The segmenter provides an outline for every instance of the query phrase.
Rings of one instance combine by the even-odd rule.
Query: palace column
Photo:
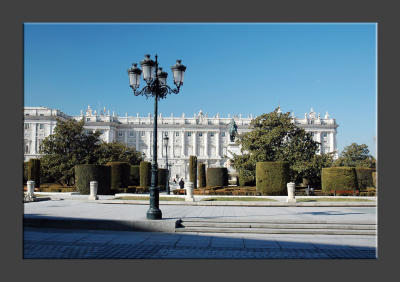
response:
[[[215,137],[216,135],[216,154],[217,158],[220,157],[220,138],[219,134],[220,136],[219,132],[216,132]]]
[[[146,154],[147,158],[150,158],[152,154],[151,153],[151,144],[152,144],[151,140],[152,142],[151,137],[151,131],[146,131],[146,135],[147,147],[147,152]]]
[[[208,150],[208,131],[206,131],[205,134],[204,146],[205,148],[204,150],[206,151],[204,152],[207,159],[209,157]]]
[[[197,153],[197,132],[195,131],[193,135],[193,143],[192,147],[193,147],[192,155],[195,155],[196,157]]]
[[[125,137],[124,135],[125,142],[126,146],[128,143],[128,132],[130,131],[126,130],[124,132]]]
[[[135,143],[135,147],[137,148],[135,148],[138,152],[139,150],[139,131],[135,131],[135,139],[136,137]]]
[[[183,158],[185,155],[185,131],[183,130],[181,130],[181,139],[182,143],[181,152],[181,157]]]
[[[329,132],[329,152],[333,152],[334,146],[333,148],[334,142],[334,132]]]

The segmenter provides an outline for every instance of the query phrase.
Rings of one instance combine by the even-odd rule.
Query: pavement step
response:
[[[179,227],[175,229],[175,232],[180,233],[186,232],[209,233],[244,233],[267,234],[303,234],[326,235],[367,235],[376,236],[376,230],[354,230],[332,229],[284,229],[260,228],[232,228],[234,227],[228,228],[206,227]]]
[[[272,224],[264,223],[255,223],[233,222],[188,222],[184,221],[180,224],[185,227],[201,227],[224,228],[258,228],[281,229],[332,229],[355,230],[376,230],[376,224],[365,224],[359,225],[351,224],[288,224],[282,223],[284,224],[270,223]]]
[[[279,219],[275,220],[271,219],[265,220],[257,220],[241,219],[237,218],[233,219],[223,218],[181,218],[181,222],[209,222],[213,223],[217,222],[228,223],[248,223],[271,224],[331,224],[354,225],[376,225],[376,221],[368,220],[348,221],[340,220],[342,221],[328,220],[301,220],[293,219],[295,220],[285,219]]]

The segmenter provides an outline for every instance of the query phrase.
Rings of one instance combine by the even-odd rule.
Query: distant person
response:
[[[182,177],[180,181],[179,180],[179,185],[182,190],[184,187],[184,182]]]
[[[173,178],[173,183],[176,184],[177,184],[176,180],[177,179]]]

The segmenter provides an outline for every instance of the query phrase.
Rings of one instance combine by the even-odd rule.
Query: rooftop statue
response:
[[[229,124],[228,123],[229,127],[230,141],[233,142],[234,142],[235,137],[237,134],[237,126],[233,118],[232,118]]]

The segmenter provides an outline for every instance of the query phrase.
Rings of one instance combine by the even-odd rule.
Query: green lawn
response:
[[[368,202],[374,202],[374,200],[365,199],[353,198],[309,198],[311,199],[305,198],[296,198],[296,201],[299,202],[355,202],[359,201]]]
[[[205,198],[200,201],[277,201],[272,199],[266,198],[254,198],[242,197],[244,198],[238,197],[215,197],[211,198]]]
[[[123,197],[118,197],[114,199],[123,200],[149,200],[149,196],[144,197],[136,196],[121,196]],[[159,200],[162,201],[182,201],[186,200],[184,198],[176,197],[160,197]]]

